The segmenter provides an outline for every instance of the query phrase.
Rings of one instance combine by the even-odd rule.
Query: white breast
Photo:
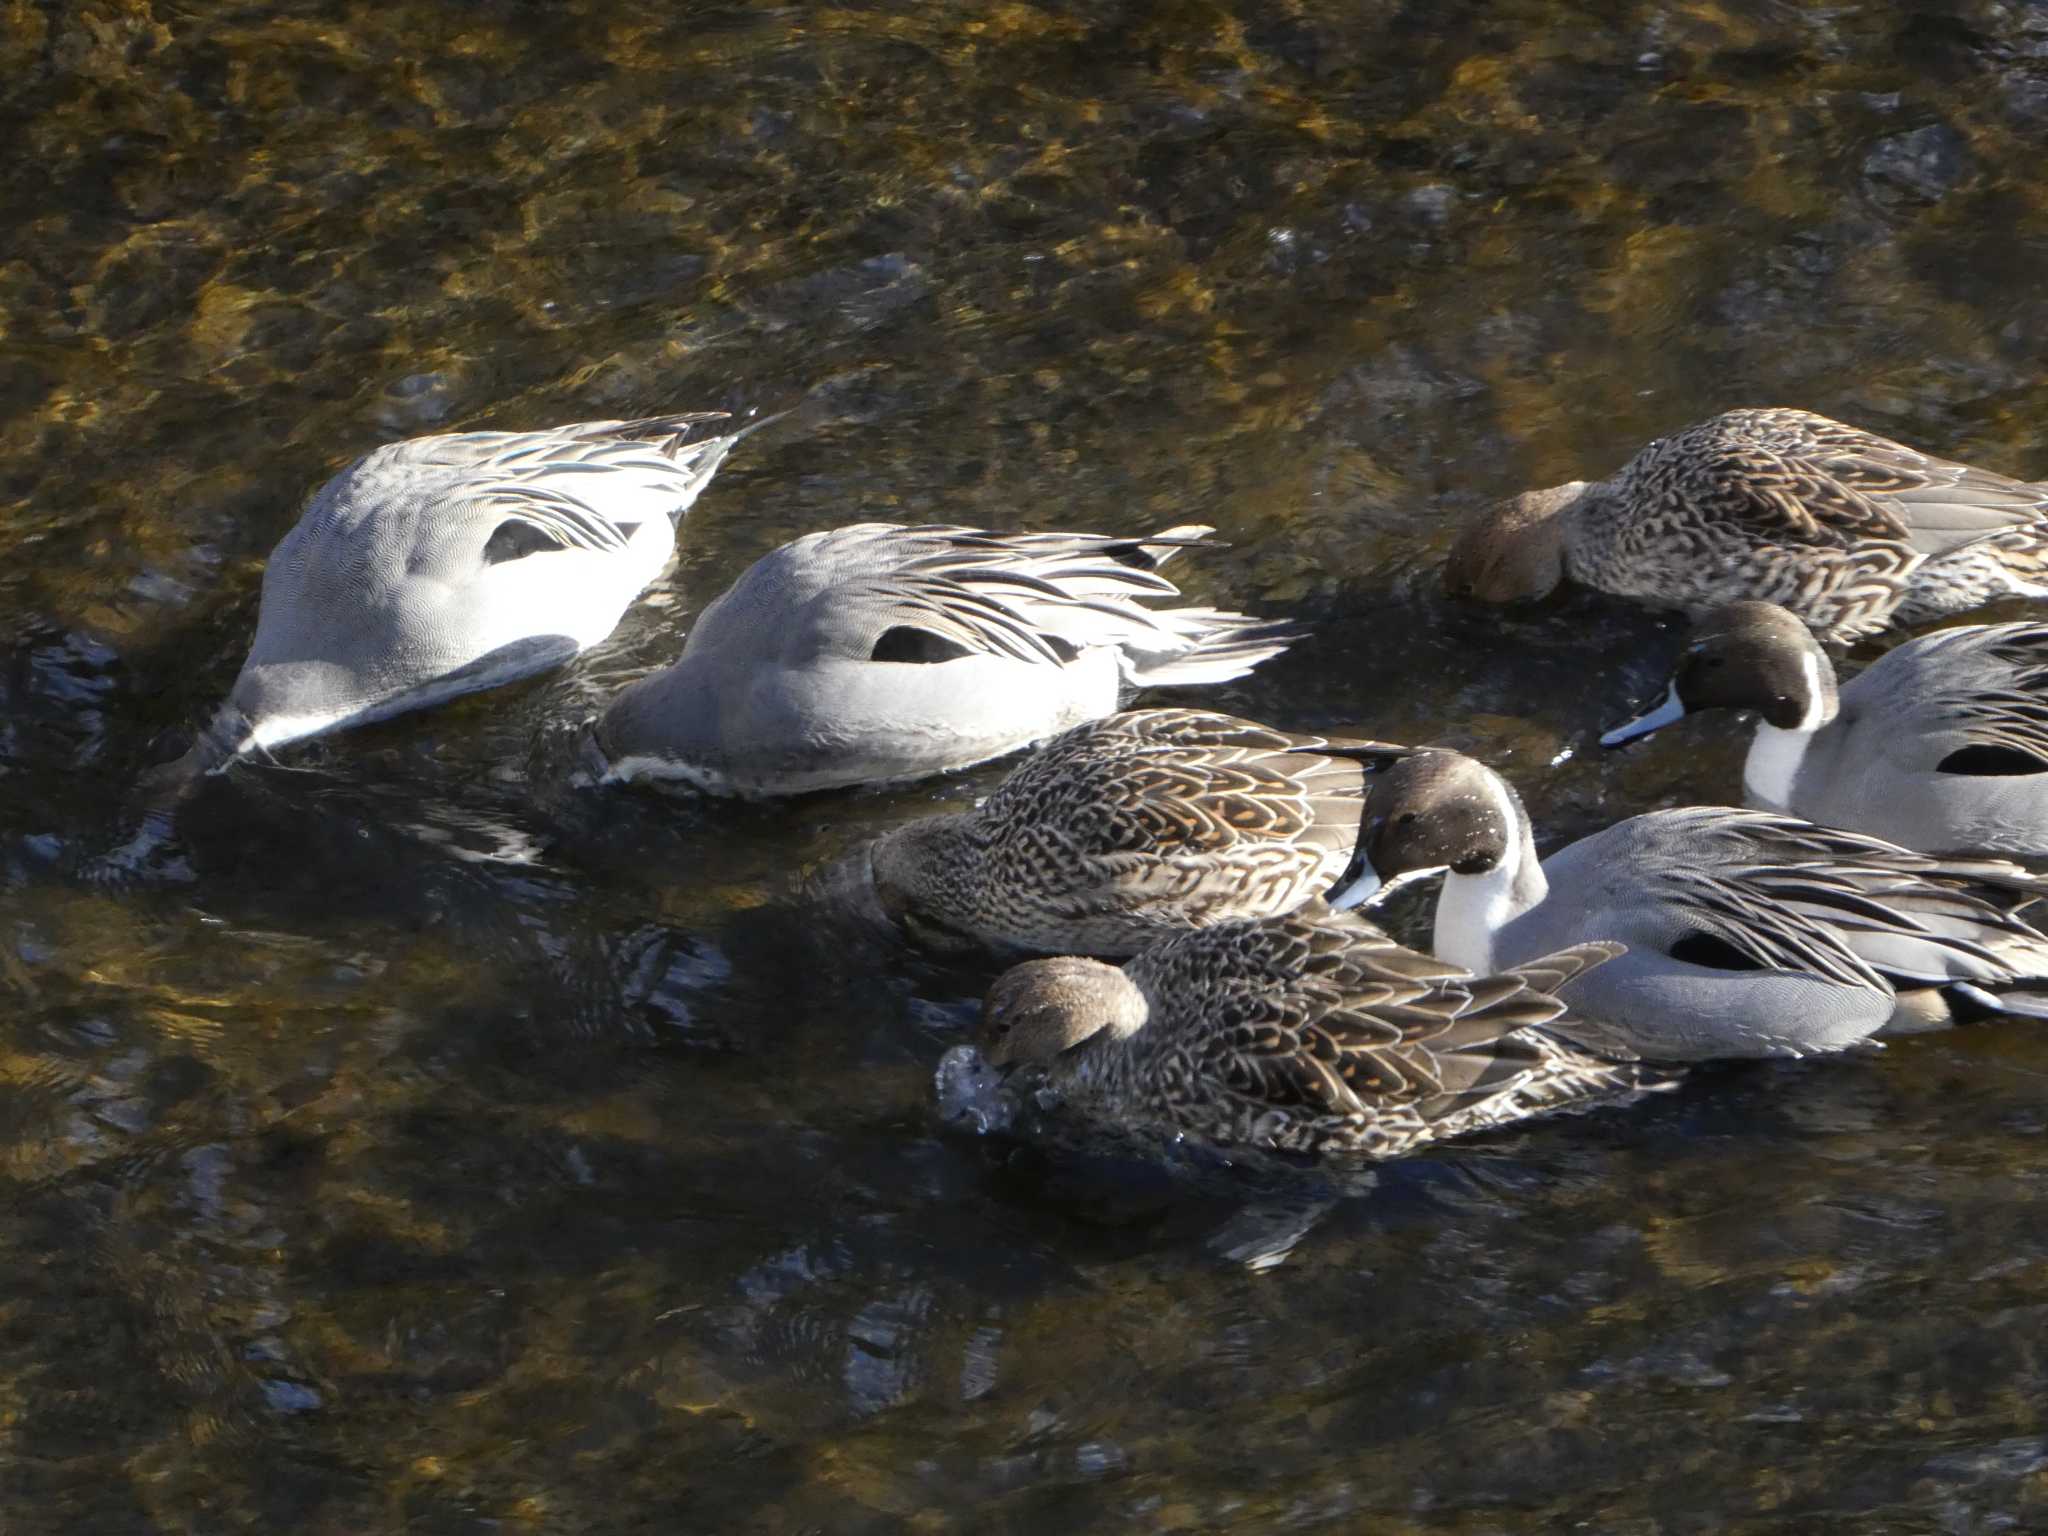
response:
[[[1745,795],[1750,806],[1790,814],[1793,786],[1814,734],[1825,724],[1826,702],[1819,674],[1820,657],[1810,652],[1801,656],[1810,705],[1798,726],[1785,730],[1760,722],[1744,768]]]
[[[1512,892],[1514,872],[1508,860],[1492,870],[1476,875],[1447,874],[1439,897],[1433,935],[1433,949],[1438,958],[1460,966],[1478,976],[1494,973],[1495,936],[1499,928],[1517,914]]]
[[[1791,810],[1791,791],[1811,740],[1810,734],[1802,731],[1784,730],[1763,724],[1758,728],[1745,764],[1744,781],[1746,801],[1751,807],[1785,813]]]

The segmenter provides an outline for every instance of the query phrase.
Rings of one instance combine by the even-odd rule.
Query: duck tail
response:
[[[1182,686],[1218,683],[1238,679],[1307,636],[1307,630],[1289,621],[1273,621],[1215,609],[1193,608],[1160,611],[1152,615],[1165,633],[1135,635],[1121,647],[1124,679],[1134,687]]]
[[[679,522],[683,512],[705,488],[735,447],[750,435],[789,416],[794,408],[733,425],[732,413],[723,410],[683,412],[594,425],[587,436],[647,443],[673,462],[685,477],[685,492],[671,508],[671,522]]]
[[[2048,594],[2048,514],[1990,533],[1966,548],[1984,549],[1994,552],[1997,563],[2005,571],[2010,595],[2035,598]],[[2042,486],[2043,506],[2048,508],[2048,486]]]
[[[1228,546],[1212,538],[1216,531],[1212,525],[1176,525],[1146,537],[1107,546],[1104,552],[1124,564],[1138,569],[1157,570],[1184,550],[1192,548],[1223,548]]]
[[[1582,1113],[1627,1103],[1642,1095],[1672,1091],[1684,1078],[1682,1068],[1639,1061],[1608,1061],[1573,1053],[1569,1061],[1558,1064],[1552,1071],[1535,1073],[1517,1089],[1516,1100],[1525,1112]]]
[[[728,422],[731,413],[721,410],[673,413],[614,421],[592,422],[578,430],[578,436],[585,441],[611,440],[648,443],[670,458],[719,438],[698,430],[707,424]]]
[[[1944,996],[1949,1000],[1953,1017],[1960,1023],[1981,1017],[2002,1015],[2048,1020],[2048,983],[2002,986],[1994,990],[1973,983],[1957,982],[1943,989]]]

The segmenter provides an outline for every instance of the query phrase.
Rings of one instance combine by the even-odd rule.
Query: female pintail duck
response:
[[[674,666],[623,689],[603,714],[592,737],[607,780],[671,779],[714,793],[761,796],[915,779],[984,761],[1117,709],[1124,688],[1219,682],[1240,676],[1299,638],[1292,628],[1210,608],[1143,606],[1143,599],[1179,595],[1157,568],[1183,548],[1204,543],[1207,527],[1179,527],[1142,539],[1079,533],[999,533],[952,526],[905,527],[876,522],[807,535],[761,558],[702,613]]]
[[[1584,586],[1699,615],[1726,602],[1748,599],[1778,602],[1831,643],[1963,611],[2005,596],[2048,597],[2048,487],[1947,461],[1813,413],[1788,409],[1734,410],[1651,443],[1609,479],[1525,493],[1491,510],[1464,532],[1451,552],[1444,575],[1451,594],[1494,603],[1541,597],[1567,576]]]
[[[1000,976],[986,999],[980,1044],[992,1066],[1038,1066],[1062,1098],[1081,1110],[1225,1143],[1307,1153],[1343,1152],[1393,1158],[1425,1143],[1657,1083],[1639,1067],[1599,1060],[1544,1031],[1565,1011],[1554,990],[1621,952],[1615,944],[1583,944],[1499,975],[1476,978],[1399,945],[1362,917],[1316,904],[1287,916],[1229,923],[1168,938],[1119,967],[1073,956],[1029,961]]]
[[[2048,939],[2013,913],[2048,891],[2048,881],[2000,859],[1933,858],[1866,836],[1759,811],[1699,806],[1638,815],[1574,843],[1538,864],[1528,817],[1513,790],[1491,770],[1456,753],[1429,751],[1393,763],[1375,782],[1365,838],[1370,871],[1386,879],[1444,869],[1433,944],[1438,956],[1480,973],[1596,938],[1626,944],[1628,954],[1563,988],[1574,1021],[1559,1028],[1600,1053],[1672,1060],[1805,1054],[1843,1049],[1888,1026],[1922,1027],[1988,1011],[2048,1014]]]
[[[1744,771],[1745,799],[1753,806],[1876,835],[1923,852],[2048,853],[2048,625],[2034,622],[1952,628],[1907,641],[1838,689],[1833,665],[1809,631],[1790,612],[1771,604],[1741,603],[1716,611],[1695,630],[1658,705],[1601,737],[1611,747],[1661,728],[1690,712],[1720,707],[1757,710],[1761,716]]]
[[[1283,732],[1227,715],[1189,708],[1126,712],[1075,727],[1034,753],[972,812],[926,817],[883,836],[869,852],[874,888],[883,910],[914,938],[931,946],[1126,957],[1174,931],[1287,912],[1321,896],[1347,906],[1346,876],[1355,872],[1369,768],[1408,750],[1377,742]]]
[[[272,555],[265,570],[255,638],[238,680],[186,768],[216,770],[244,754],[425,707],[543,671],[602,641],[671,557],[675,521],[697,498],[735,443],[767,421],[725,432],[699,430],[728,418],[721,411],[619,421],[591,421],[529,432],[471,432],[396,442],[369,453],[323,485]]]

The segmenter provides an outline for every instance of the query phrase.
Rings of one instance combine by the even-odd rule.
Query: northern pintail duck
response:
[[[1428,1142],[1652,1084],[1643,1069],[1588,1056],[1543,1030],[1565,1011],[1555,988],[1620,953],[1617,944],[1584,944],[1499,975],[1476,978],[1400,945],[1363,917],[1317,905],[1287,916],[1225,924],[1168,938],[1118,968],[1094,959],[1066,957],[1028,961],[1000,976],[986,999],[980,1042],[992,1066],[1037,1066],[1064,1100],[1082,1111],[1220,1142],[1307,1153],[1342,1152],[1392,1158]]]
[[[1123,713],[1072,728],[1029,757],[974,811],[924,818],[883,836],[869,853],[875,891],[884,910],[914,938],[933,947],[1011,949],[1048,954],[1130,955],[1169,933],[1245,918],[1282,914],[1320,896],[1346,906],[1346,875],[1354,870],[1370,765],[1407,750],[1369,741],[1284,732],[1227,715],[1192,709],[1151,709]]]
[[[763,556],[703,611],[675,664],[622,690],[597,722],[593,740],[609,780],[677,780],[714,793],[765,797],[861,784],[899,783],[979,763],[1117,709],[1123,689],[1228,681],[1285,649],[1299,634],[1290,627],[1201,606],[1148,608],[1143,600],[1179,595],[1158,568],[1184,547],[1199,546],[1212,529],[1181,526],[1141,539],[1082,533],[1001,533],[958,527],[869,523],[808,535]]]
[[[1375,782],[1365,838],[1370,869],[1386,879],[1444,869],[1432,944],[1439,956],[1476,972],[1492,971],[1577,942],[1613,939],[1629,953],[1564,987],[1571,1037],[1602,1053],[1670,1060],[1809,1054],[1843,1049],[1888,1026],[1922,1027],[1985,1011],[2048,1013],[2048,940],[2014,913],[2048,891],[2048,882],[2004,860],[1929,857],[1871,837],[1766,812],[1698,806],[1638,815],[1574,843],[1538,864],[1529,819],[1514,791],[1493,771],[1456,753],[1429,751],[1396,762]]]
[[[1812,635],[1792,614],[1774,604],[1742,603],[1718,610],[1695,630],[1658,705],[1602,736],[1603,745],[1619,745],[1705,708],[1753,709],[1761,715],[1743,773],[1748,804],[1881,836],[1922,852],[2048,853],[2048,624],[2032,622],[1950,628],[1914,639],[1891,651],[1838,689],[1833,665]]]
[[[361,458],[323,485],[268,560],[253,645],[231,692],[193,756],[192,768],[218,769],[239,755],[411,711],[547,670],[607,638],[632,600],[660,573],[674,549],[674,521],[693,503],[736,442],[766,421],[733,431],[703,430],[727,419],[724,412],[700,412],[622,421],[588,421],[528,432],[475,432],[423,437],[385,445]]]
[[[1789,409],[1734,410],[1652,442],[1611,477],[1522,494],[1488,512],[1461,535],[1445,567],[1446,585],[1453,594],[1499,603],[1543,596],[1567,576],[1584,586],[1697,615],[1734,600],[1755,599],[1782,604],[1828,641],[1844,641],[1894,625],[1911,625],[2008,596],[2048,597],[2048,487],[1937,458],[1812,412]]]

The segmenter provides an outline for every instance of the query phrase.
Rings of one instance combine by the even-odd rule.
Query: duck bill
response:
[[[1687,713],[1674,679],[1661,701],[1630,719],[1604,732],[1599,743],[1604,747],[1613,748],[1652,733],[1676,722]]]
[[[1368,859],[1361,857],[1355,875],[1326,898],[1328,905],[1337,910],[1371,910],[1383,904],[1399,891],[1418,881],[1443,873],[1448,865],[1431,866],[1405,871],[1389,879],[1381,876]]]
[[[1349,910],[1362,905],[1369,906],[1383,893],[1385,883],[1369,860],[1361,855],[1347,880],[1328,893],[1326,900],[1329,906],[1337,910]]]

